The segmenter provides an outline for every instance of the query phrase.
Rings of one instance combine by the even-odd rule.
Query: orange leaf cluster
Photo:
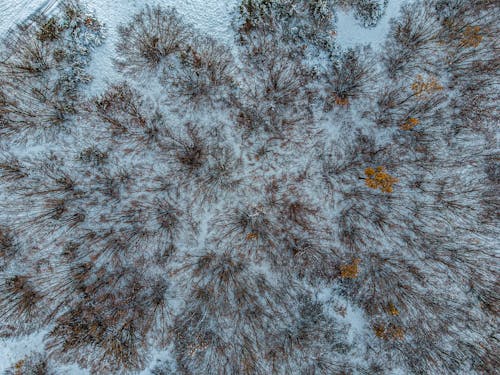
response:
[[[337,95],[335,95],[335,103],[338,105],[345,106],[349,105],[349,98],[345,97],[346,98],[343,98]]]
[[[258,238],[258,234],[256,233],[251,232],[246,235],[246,240],[250,241],[251,240],[256,240]]]
[[[380,338],[384,338],[385,332],[385,325],[381,324],[377,324],[373,326],[373,330],[376,336]]]
[[[393,184],[399,181],[398,179],[392,176],[387,173],[384,167],[380,166],[375,169],[371,167],[365,168],[365,176],[366,174],[365,182],[366,186],[375,189],[380,189],[382,192],[391,193],[393,192]]]
[[[391,324],[390,323],[387,327],[385,324],[377,324],[372,327],[376,336],[382,339],[387,340],[400,340],[404,339],[404,329],[401,327]]]
[[[362,261],[359,259],[354,259],[352,263],[346,265],[342,265],[340,266],[341,276],[343,278],[351,278],[349,279],[356,278],[358,275],[358,264]]]
[[[408,118],[406,122],[403,123],[400,127],[400,129],[405,130],[411,130],[421,122],[416,118],[411,117],[409,118]]]
[[[425,93],[429,94],[434,92],[441,91],[443,87],[436,78],[431,78],[425,81],[423,77],[419,74],[414,82],[412,83],[411,88],[416,95],[420,96]]]
[[[460,45],[464,47],[478,47],[480,43],[481,43],[483,39],[483,35],[480,35],[480,30],[481,30],[480,26],[467,26],[463,34],[463,37],[461,41]]]

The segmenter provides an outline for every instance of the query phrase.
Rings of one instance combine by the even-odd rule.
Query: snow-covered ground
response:
[[[369,44],[374,48],[379,47],[384,41],[390,29],[390,20],[398,15],[401,6],[408,1],[404,0],[389,0],[386,10],[383,16],[379,21],[376,27],[370,28],[365,28],[355,17],[352,11],[348,12],[342,10],[338,10],[336,24],[337,30],[336,39],[339,45],[343,48],[353,47],[360,44],[364,45]]]
[[[34,334],[7,340],[0,339],[0,374],[2,374],[10,367],[17,362],[25,358],[28,354],[37,352],[37,350],[43,350],[44,345],[43,340],[47,332],[45,330]]]
[[[50,8],[57,3],[57,0],[0,0],[0,36],[5,34],[7,31],[18,23],[23,21],[31,15],[39,10],[45,10]]]
[[[90,8],[95,10],[100,20],[108,24],[112,28],[124,20],[134,12],[146,4],[160,4],[164,6],[175,6],[179,12],[185,17],[187,21],[193,24],[198,28],[212,35],[225,39],[230,38],[231,11],[238,0],[158,0],[154,1],[134,0],[121,0],[117,1],[107,0],[90,0],[85,2]],[[2,0],[0,3],[0,35],[4,35],[6,31],[17,23],[23,21],[38,10],[49,11],[57,6],[58,0]]]

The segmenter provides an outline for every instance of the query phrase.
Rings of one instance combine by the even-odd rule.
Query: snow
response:
[[[379,21],[376,27],[372,28],[365,28],[355,17],[352,11],[347,12],[340,9],[337,11],[336,24],[337,29],[336,40],[340,47],[345,48],[355,47],[357,45],[364,44],[362,45],[370,44],[374,49],[378,49],[383,43],[390,29],[390,20],[398,15],[401,6],[408,1],[405,0],[389,0],[386,10],[383,16]]]
[[[0,374],[2,374],[10,367],[19,361],[23,359],[29,354],[36,352],[44,347],[43,341],[44,337],[48,332],[44,330],[33,334],[6,340],[7,339],[0,339]]]
[[[194,25],[202,31],[227,41],[231,36],[231,12],[239,0],[227,0],[223,1],[217,0],[157,0],[148,2],[148,4],[159,4],[163,6],[173,6],[185,17],[186,21]],[[4,34],[17,23],[23,21],[39,10],[49,12],[57,6],[59,0],[0,0],[0,35]],[[90,0],[85,2],[91,10],[94,8],[100,20],[108,24],[111,29],[115,28],[117,24],[128,19],[131,14],[144,6],[145,0],[122,0],[118,2],[107,0]]]
[[[45,10],[52,9],[56,2],[52,0],[4,0],[0,0],[0,36],[5,34],[7,31],[18,23],[23,21],[39,10]]]
[[[12,1],[2,0],[0,3],[0,35],[3,35],[11,28],[17,23],[22,21],[26,19],[38,9],[42,7],[48,0],[26,0]]]

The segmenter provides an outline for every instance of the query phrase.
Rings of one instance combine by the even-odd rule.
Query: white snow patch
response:
[[[5,35],[8,30],[14,27],[17,23],[26,21],[26,19],[39,10],[45,9],[45,7],[49,6],[55,1],[49,0],[0,0],[0,36]]]
[[[47,332],[46,330],[42,330],[42,331],[29,335],[8,339],[0,339],[0,374],[2,374],[10,367],[30,354],[44,349],[43,339]]]
[[[74,364],[72,365],[59,365],[57,368],[59,374],[76,375],[88,375],[90,374],[89,370],[83,369],[78,366],[79,365]]]
[[[401,6],[408,1],[405,0],[389,0],[386,10],[383,16],[379,21],[376,27],[372,28],[365,28],[354,16],[353,11],[346,12],[341,9],[337,10],[336,25],[336,40],[340,47],[345,48],[354,47],[361,44],[363,45],[370,44],[374,49],[378,49],[383,44],[390,29],[390,20],[398,15]]]

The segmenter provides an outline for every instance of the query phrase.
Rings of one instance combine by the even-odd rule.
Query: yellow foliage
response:
[[[365,175],[368,177],[372,178],[375,174],[376,173],[374,168],[370,167],[369,167],[365,169]]]
[[[425,81],[423,77],[419,74],[414,82],[412,83],[411,88],[415,95],[420,96],[425,93],[429,94],[434,92],[441,91],[443,87],[436,78],[432,77]]]
[[[411,130],[421,122],[416,118],[411,117],[399,127],[401,128],[399,129],[406,130]]]
[[[380,338],[385,338],[385,334],[386,328],[384,324],[377,324],[373,326],[373,329],[376,336]]]
[[[355,258],[352,263],[346,265],[342,265],[340,266],[341,276],[343,278],[356,278],[358,275],[358,265],[361,261],[362,260]]]
[[[389,302],[388,306],[387,307],[387,311],[390,315],[394,316],[398,316],[399,315],[399,311],[392,302]]]
[[[479,34],[481,30],[480,26],[467,26],[463,34],[463,36],[460,45],[464,47],[478,47],[481,42],[482,42],[483,38],[483,36]]]
[[[365,182],[366,186],[375,189],[380,189],[382,192],[391,193],[393,192],[393,184],[399,181],[398,179],[390,175],[386,172],[384,167],[380,166],[375,169],[371,167],[365,168],[365,176],[366,174]]]

